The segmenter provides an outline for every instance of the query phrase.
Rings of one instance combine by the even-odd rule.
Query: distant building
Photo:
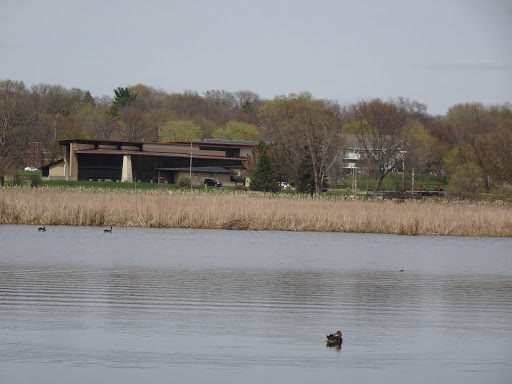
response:
[[[342,167],[348,170],[352,170],[358,168],[358,164],[363,157],[366,152],[361,146],[356,134],[345,134],[344,137],[344,149],[342,153]]]
[[[205,178],[216,178],[225,185],[233,185],[236,177],[240,176],[243,169],[243,162],[251,152],[256,142],[206,139],[197,141],[186,142],[153,143],[103,140],[81,139],[65,139],[56,141],[64,148],[65,155],[63,159],[41,167],[43,177],[47,180],[62,180],[75,181],[79,180],[102,181],[131,182],[137,181],[148,182],[176,183],[181,175],[192,175],[192,185],[202,184]]]
[[[362,145],[360,140],[356,134],[344,134],[344,148],[342,152],[341,160],[342,166],[348,173],[357,170],[357,172],[361,173],[362,169],[368,165],[361,165],[368,156],[368,152],[374,152],[379,150],[370,147],[367,151]],[[403,171],[402,161],[397,160],[397,166],[393,169],[396,171]],[[400,151],[400,155],[396,159],[402,159],[407,151]]]
[[[252,151],[257,142],[208,139],[189,142],[152,143],[85,139],[63,139],[57,141],[64,149],[64,158],[47,164],[40,168],[44,179],[49,180],[62,180],[75,181],[80,180],[126,182],[136,181],[175,184],[181,175],[192,176],[192,185],[201,185],[205,178],[216,178],[224,185],[235,185],[235,180],[239,180],[244,168],[243,162]],[[361,172],[367,152],[361,145],[355,134],[346,134],[342,154],[338,160],[347,173]]]

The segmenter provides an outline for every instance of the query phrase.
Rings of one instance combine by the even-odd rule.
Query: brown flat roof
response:
[[[68,139],[57,139],[55,141],[61,144],[80,143],[79,144],[115,145],[136,146],[140,146],[144,144],[165,145],[175,145],[190,146],[191,142],[189,141],[159,142],[141,142],[117,140],[99,139],[87,139],[72,138]],[[231,147],[251,147],[257,144],[257,142],[228,140],[205,139],[203,140],[193,140],[192,144],[198,146]]]
[[[130,146],[141,145],[145,143],[143,142],[121,141],[116,140],[100,139],[82,139],[72,138],[70,139],[56,139],[55,141],[61,144],[65,144],[76,143],[83,144],[114,145],[121,145]]]
[[[190,158],[190,154],[182,153],[158,152],[141,151],[123,150],[101,149],[84,149],[82,150],[75,150],[74,153],[77,154],[87,154],[110,155],[125,155],[150,156],[171,157],[175,157]],[[191,158],[217,159],[228,160],[246,160],[242,157],[228,157],[222,156],[200,155],[193,154]]]

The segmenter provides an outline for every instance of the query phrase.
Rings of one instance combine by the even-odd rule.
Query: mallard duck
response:
[[[341,344],[342,342],[342,332],[338,330],[336,333],[333,333],[326,336],[327,338],[327,343],[330,344]]]
[[[43,232],[45,232],[46,231],[45,226],[41,226],[43,227],[38,228],[38,231]]]
[[[111,225],[110,229],[106,229],[105,228],[104,233],[112,233],[112,227]]]

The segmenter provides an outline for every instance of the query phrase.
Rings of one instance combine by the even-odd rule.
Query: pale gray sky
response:
[[[212,89],[234,91],[248,89],[265,98],[308,90],[317,98],[335,99],[342,103],[374,98],[407,97],[426,104],[430,114],[443,114],[455,103],[475,101],[490,104],[512,102],[512,0],[251,0],[80,0],[0,0],[0,79],[21,80],[28,86],[40,83],[59,84],[67,88],[76,87],[90,91],[93,96],[113,95],[113,88],[140,83],[170,92],[196,91],[201,94]]]

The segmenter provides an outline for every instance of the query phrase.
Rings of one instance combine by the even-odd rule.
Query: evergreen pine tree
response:
[[[265,147],[263,145],[260,155],[255,171],[251,177],[250,185],[250,189],[255,191],[272,192],[279,192],[279,186],[276,180],[276,173],[269,156]]]
[[[311,159],[309,155],[306,155],[302,160],[299,165],[297,176],[296,193],[302,193],[309,194],[313,196],[315,192],[315,182],[313,172],[313,168]]]
[[[137,93],[131,91],[128,87],[123,88],[121,87],[116,88],[118,89],[114,89],[115,96],[114,101],[110,108],[106,112],[109,116],[115,119],[120,119],[120,113],[121,109],[125,107],[131,103],[134,102],[137,96]]]

